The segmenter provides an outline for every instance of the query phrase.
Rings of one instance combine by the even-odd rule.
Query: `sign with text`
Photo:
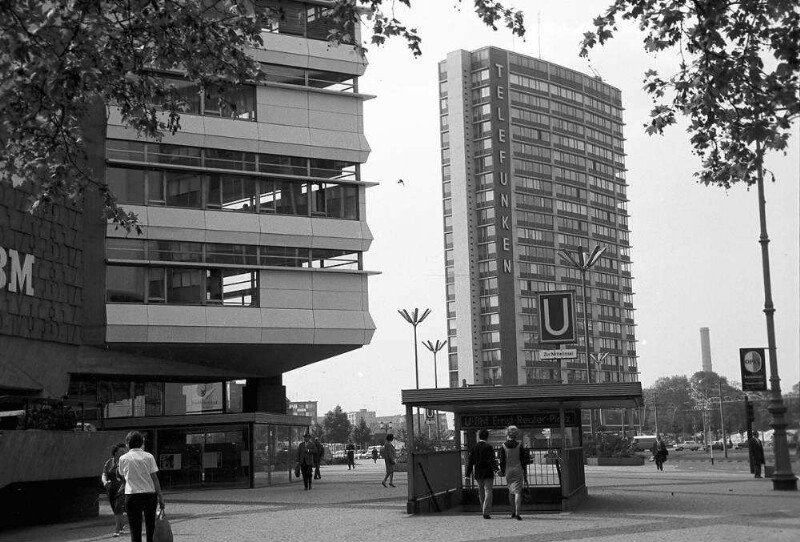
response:
[[[577,338],[575,320],[574,291],[560,291],[556,292],[537,293],[537,301],[539,332],[539,342],[544,344],[551,343],[567,343],[576,342]]]
[[[556,350],[540,350],[540,360],[565,359],[572,359],[577,358],[577,349],[560,349]]]
[[[740,360],[742,391],[767,391],[767,386],[766,365],[765,348],[740,348]]]
[[[558,411],[544,411],[528,414],[501,414],[479,415],[461,415],[461,429],[502,428],[512,425],[519,427],[560,427],[560,415]],[[580,424],[580,418],[575,411],[565,411],[565,426],[572,427],[578,427]]]

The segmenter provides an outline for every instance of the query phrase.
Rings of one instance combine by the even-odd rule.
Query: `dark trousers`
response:
[[[754,473],[756,478],[761,478],[762,476],[762,464],[760,463],[755,463],[754,466]]]
[[[155,527],[155,523],[157,503],[157,498],[156,493],[140,493],[126,495],[125,502],[131,537],[131,542],[142,542],[142,517],[143,513],[146,531],[146,542],[153,542],[153,535]]]
[[[321,479],[320,466],[319,464],[316,464],[314,468],[314,479]]]
[[[348,452],[347,455],[348,469],[349,471],[351,467],[355,469],[354,456],[354,452]]]
[[[310,489],[312,485],[313,466],[302,462],[300,466],[304,485],[305,489]]]

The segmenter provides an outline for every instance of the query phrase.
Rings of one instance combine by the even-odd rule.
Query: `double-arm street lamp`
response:
[[[601,247],[597,244],[591,252],[575,252],[564,250],[557,251],[571,266],[580,271],[582,288],[584,330],[585,350],[585,357],[587,376],[587,383],[591,383],[591,361],[589,343],[588,312],[588,306],[586,276],[588,270],[593,267],[605,250],[605,247]]]
[[[442,350],[447,343],[437,339],[435,343],[429,340],[427,341],[422,341],[423,345],[433,354],[434,366],[434,372],[435,388],[438,388],[437,363],[437,353]],[[435,413],[436,427],[437,439],[440,439],[439,420],[439,415],[438,410]]]
[[[420,308],[415,308],[410,313],[406,309],[398,310],[398,312],[407,322],[413,326],[414,354],[416,385],[416,389],[419,389],[418,349],[417,330],[417,326],[424,321],[431,312],[431,310],[427,308],[420,312]],[[417,423],[418,431],[421,432],[421,425],[420,421],[419,408],[417,410]]]
[[[591,363],[589,341],[588,314],[588,305],[586,279],[586,272],[597,262],[604,251],[606,247],[601,247],[597,244],[591,252],[584,252],[581,248],[581,252],[575,252],[564,250],[559,250],[558,253],[573,267],[579,270],[581,275],[583,307],[584,334],[585,348],[585,358],[587,377],[587,383],[591,383]],[[590,409],[590,427],[593,440],[595,435],[594,418],[594,412]]]
[[[437,363],[437,356],[438,352],[442,350],[446,344],[446,342],[437,339],[435,343],[429,340],[427,341],[422,341],[422,344],[433,354],[434,362],[434,370],[435,388],[438,388]]]

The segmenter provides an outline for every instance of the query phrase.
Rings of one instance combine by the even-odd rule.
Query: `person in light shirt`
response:
[[[120,457],[118,469],[120,474],[126,481],[125,496],[125,503],[132,542],[142,542],[142,515],[144,515],[147,542],[153,542],[153,534],[155,529],[156,507],[157,503],[163,510],[165,505],[157,474],[158,470],[154,457],[150,453],[143,451],[144,437],[137,431],[130,431],[126,437],[126,441],[129,451]]]

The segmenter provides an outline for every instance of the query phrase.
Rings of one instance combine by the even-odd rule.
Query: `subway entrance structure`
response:
[[[469,449],[476,443],[478,429],[490,429],[489,443],[496,448],[505,440],[505,430],[509,424],[520,428],[520,442],[528,449],[531,459],[526,476],[530,497],[523,500],[523,511],[561,511],[573,509],[586,497],[588,489],[585,483],[582,420],[582,411],[603,408],[638,408],[643,405],[642,390],[639,381],[609,384],[561,384],[530,386],[471,386],[458,388],[418,389],[402,390],[402,401],[406,409],[406,426],[409,450],[413,450],[414,434],[413,408],[426,408],[453,413],[455,418],[455,450],[422,453],[410,452],[408,460],[408,491],[407,512],[413,514],[455,509],[465,511],[478,510],[477,490],[472,479],[464,477]],[[504,479],[497,476],[495,480],[496,505],[501,507],[507,497]]]

